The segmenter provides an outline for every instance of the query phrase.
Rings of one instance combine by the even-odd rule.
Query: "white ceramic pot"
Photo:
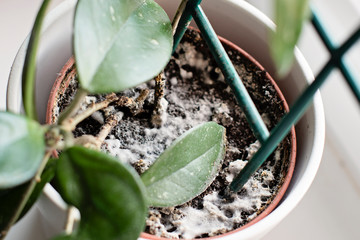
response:
[[[297,142],[297,162],[291,183],[283,199],[276,209],[260,221],[240,231],[223,236],[216,237],[217,240],[254,239],[259,239],[272,229],[294,209],[309,188],[314,178],[320,163],[324,144],[325,128],[324,114],[321,99],[319,93],[314,97],[314,103],[296,126]],[[276,76],[274,69],[274,64],[269,54],[268,33],[274,28],[274,24],[262,13],[244,1],[232,0],[206,0],[201,4],[204,10],[218,35],[225,37],[252,55],[272,76]],[[39,113],[39,119],[44,123],[48,96],[57,74],[71,55],[71,44],[72,22],[74,12],[75,0],[67,0],[61,4],[47,16],[39,51],[38,62],[41,67],[37,71],[36,89],[37,93],[37,105]],[[55,190],[48,184],[45,188],[43,194],[37,203],[43,217],[44,229],[49,238],[62,230],[66,217],[66,205]],[[296,50],[295,64],[287,77],[283,80],[277,82],[286,99],[290,105],[313,78],[312,72],[300,52]],[[7,105],[8,109],[15,112],[21,112],[21,71],[24,60],[26,40],[18,54],[13,65],[8,84]],[[158,0],[159,4],[163,6],[172,18],[180,1],[174,1]]]

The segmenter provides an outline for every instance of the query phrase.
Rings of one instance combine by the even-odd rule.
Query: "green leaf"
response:
[[[144,228],[147,211],[147,207],[144,195],[145,190],[140,178],[136,172],[131,168],[121,164],[119,161],[103,153],[77,146],[65,150],[60,156],[56,175],[58,181],[59,191],[64,200],[68,203],[78,208],[81,214],[81,221],[78,230],[69,239],[85,240],[98,239],[124,239],[135,240]]]
[[[29,186],[29,181],[23,184],[14,188],[0,191],[0,230],[4,229],[15,214],[18,207],[20,203],[22,198],[27,190]],[[49,182],[53,177],[55,173],[56,159],[50,159],[41,176],[41,181],[37,183],[20,216],[17,220],[20,220],[28,211],[33,205],[40,195],[45,184]]]
[[[289,70],[292,64],[294,56],[294,49],[297,42],[299,38],[302,28],[303,24],[307,19],[309,15],[309,5],[308,0],[276,0],[275,7],[275,16],[276,32],[272,34],[271,43],[271,50],[273,58],[274,58],[278,73],[280,76],[284,76]]]
[[[173,206],[182,204],[192,199],[201,193],[209,186],[216,176],[220,167],[224,157],[226,141],[225,128],[213,122],[209,122],[196,127],[188,131],[177,139],[166,151],[164,151],[156,161],[141,177],[146,187],[148,200],[151,206]]]
[[[114,91],[117,92],[135,86],[148,80],[155,76],[163,69],[170,59],[172,48],[172,34],[170,21],[164,10],[152,0],[109,0],[105,1],[95,0],[79,0],[76,11],[74,31],[74,46],[76,62],[80,82],[82,87],[90,92],[102,93]]]
[[[40,125],[36,122],[25,118],[25,117],[6,112],[0,112],[0,189],[11,188],[24,183],[35,176],[36,172],[40,165],[43,158],[45,149],[44,136],[44,132]]]

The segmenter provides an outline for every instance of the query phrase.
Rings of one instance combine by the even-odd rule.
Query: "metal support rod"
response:
[[[269,132],[264,123],[251,98],[248,93],[231,61],[216,34],[209,21],[202,10],[201,6],[198,5],[194,7],[193,17],[202,34],[204,39],[211,50],[212,54],[223,73],[227,82],[231,87],[238,102],[240,106],[244,112],[248,122],[256,137],[262,143],[266,141],[269,136]]]
[[[338,50],[341,54],[342,57],[354,44],[355,43],[359,40],[360,36],[360,27],[343,43],[338,49]]]
[[[183,36],[187,28],[191,22],[192,18],[192,12],[195,6],[198,6],[201,2],[203,0],[189,0],[181,17],[177,26],[176,31],[174,35],[173,50],[174,53]]]
[[[180,19],[179,23],[174,36],[174,52],[193,17],[210,49],[215,59],[222,71],[228,84],[232,89],[240,106],[243,110],[252,129],[256,137],[262,143],[261,147],[240,173],[229,186],[230,190],[235,192],[239,191],[251,176],[263,163],[270,155],[289,132],[291,128],[303,115],[311,103],[314,95],[327,78],[334,67],[338,67],[341,71],[360,103],[360,83],[354,79],[343,60],[344,55],[360,37],[360,28],[346,41],[339,47],[334,44],[322,25],[314,10],[313,11],[312,23],[319,34],[324,44],[332,56],[313,82],[304,90],[302,94],[288,112],[269,134],[269,133],[256,108],[241,80],[206,16],[203,11],[200,5],[201,0],[190,0],[187,4],[184,12]]]
[[[315,10],[313,8],[312,11],[312,17],[311,21],[313,25],[318,33],[321,39],[328,50],[330,52],[334,51],[336,48],[335,44],[333,42],[329,36],[321,23],[321,22]]]
[[[350,71],[349,72],[349,68],[346,65],[343,59],[340,63],[340,64],[339,68],[342,74],[347,81],[348,84],[352,90],[355,96],[357,97],[358,103],[360,103],[360,81],[357,81]]]
[[[356,80],[351,73],[349,69],[345,63],[343,58],[342,58],[345,53],[359,40],[360,36],[360,26],[337,50],[338,52],[338,55],[340,55],[340,58],[337,65],[348,84],[357,98],[359,103],[360,103],[360,81]]]
[[[348,68],[343,59],[343,57],[348,50],[355,44],[355,42],[359,40],[360,36],[360,27],[343,43],[340,47],[336,47],[336,46],[331,39],[321,23],[321,22],[314,9],[311,11],[313,12],[312,23],[319,35],[321,39],[331,55],[331,58],[335,65],[334,66],[338,67],[343,75],[358,101],[360,104],[360,82],[355,79]]]
[[[313,82],[305,90],[302,94],[293,105],[290,110],[275,127],[271,132],[270,136],[267,140],[249,161],[230,185],[230,191],[236,192],[240,190],[251,176],[263,163],[270,155],[289,132],[291,128],[302,116],[305,112],[312,101],[313,97],[317,91],[324,82],[334,67],[333,63],[330,59],[328,62]]]
[[[188,2],[188,0],[182,0],[178,8],[172,21],[172,35],[174,36],[177,29],[178,24],[179,24],[180,19],[184,12],[187,4]]]
[[[336,47],[326,32],[313,10],[313,15],[312,22],[314,26],[331,55],[331,57],[311,85],[307,87],[303,93],[298,99],[290,110],[276,126],[271,132],[270,136],[266,142],[261,147],[240,173],[233,181],[230,185],[230,190],[235,192],[240,190],[254,172],[261,166],[265,159],[269,157],[283,138],[287,135],[291,128],[291,126],[297,122],[305,112],[310,104],[315,93],[325,81],[333,68],[338,67],[351,87],[360,102],[360,89],[359,82],[356,82],[348,70],[342,58],[344,55],[360,37],[360,28],[339,47]]]

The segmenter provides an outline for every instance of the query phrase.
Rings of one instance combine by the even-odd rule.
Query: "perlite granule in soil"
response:
[[[255,138],[230,89],[225,82],[220,70],[210,55],[198,32],[188,31],[173,57],[165,70],[164,77],[166,81],[165,95],[161,102],[164,112],[162,116],[162,126],[158,128],[151,125],[151,115],[154,104],[154,82],[147,83],[117,95],[136,99],[143,89],[149,89],[150,93],[144,102],[141,112],[134,117],[129,109],[113,104],[104,111],[98,111],[78,126],[74,135],[91,134],[96,135],[104,121],[106,113],[117,113],[123,118],[109,135],[102,146],[102,150],[116,157],[121,161],[131,164],[141,175],[176,138],[189,129],[203,122],[214,121],[226,127],[228,144],[225,158],[220,172],[209,188],[199,196],[184,205],[170,208],[151,208],[146,224],[146,232],[166,238],[184,238],[188,239],[215,236],[235,229],[242,226],[252,220],[266,208],[277,193],[287,172],[290,155],[290,138],[285,139],[257,172],[251,178],[240,192],[231,194],[226,200],[222,197],[224,189],[240,171],[261,145]],[[282,102],[265,73],[239,53],[227,48],[228,53],[269,130],[277,123],[284,111]],[[76,88],[77,83],[73,81],[63,97],[61,97],[59,107],[60,111],[67,105]],[[104,96],[88,96],[87,103],[100,101]]]

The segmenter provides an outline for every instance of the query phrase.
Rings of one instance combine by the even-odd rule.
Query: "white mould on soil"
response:
[[[166,85],[165,96],[161,103],[165,111],[166,116],[161,127],[157,128],[152,127],[148,120],[128,117],[125,112],[120,124],[115,127],[102,146],[102,150],[116,157],[121,161],[133,165],[140,174],[146,170],[167,147],[179,136],[190,128],[207,121],[215,121],[230,129],[227,134],[237,134],[228,142],[227,151],[222,169],[214,183],[202,194],[192,201],[183,205],[169,208],[151,208],[146,223],[146,231],[157,236],[176,239],[181,238],[192,239],[192,238],[213,236],[230,231],[247,223],[258,215],[271,200],[274,195],[281,181],[283,168],[282,159],[289,156],[281,145],[262,168],[257,171],[240,192],[231,194],[230,198],[223,199],[220,186],[227,186],[247,163],[260,147],[260,143],[253,137],[242,112],[231,95],[230,100],[220,99],[225,95],[230,95],[228,86],[224,82],[224,78],[219,69],[210,58],[199,52],[193,44],[186,42],[178,48],[177,56],[172,58],[173,67],[165,71]],[[149,88],[150,92],[144,106],[152,104],[154,94],[151,84],[143,84],[135,89],[127,90],[122,94],[135,99],[142,88]],[[255,74],[249,72],[243,64],[237,63],[236,68],[241,76],[246,82],[245,86],[256,86],[252,79]],[[104,114],[113,113],[120,110],[110,106],[105,110],[92,115],[93,119],[100,123],[104,121]],[[262,114],[268,128],[274,121],[274,111]],[[263,93],[257,94],[266,97],[273,97],[276,93],[265,88]],[[93,97],[88,97],[86,103],[90,104],[96,101]],[[242,60],[236,53],[232,53],[232,57],[238,61]],[[245,127],[247,132],[236,132],[241,126]],[[253,139],[243,143],[241,138]],[[190,97],[189,92],[195,93],[196,97]],[[222,89],[219,94],[219,83]],[[237,136],[242,134],[242,138]],[[242,148],[237,147],[241,144]]]

